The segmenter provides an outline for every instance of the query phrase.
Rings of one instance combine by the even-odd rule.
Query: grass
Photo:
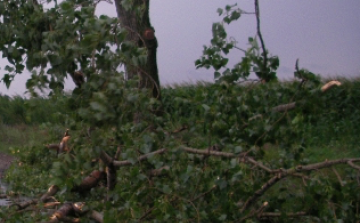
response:
[[[0,127],[0,152],[4,152],[9,154],[11,152],[11,148],[22,147],[24,146],[29,147],[35,146],[44,145],[50,137],[48,132],[44,129],[42,129],[38,126],[32,126],[23,124],[13,125],[6,125],[2,124]]]

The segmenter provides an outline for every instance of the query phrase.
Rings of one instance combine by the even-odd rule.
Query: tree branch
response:
[[[337,81],[331,81],[327,83],[321,87],[321,91],[324,92],[331,88],[335,86],[340,86],[341,84],[341,82]]]
[[[258,0],[255,0],[255,12],[257,24],[257,34],[259,37],[261,44],[263,52],[263,71],[266,68],[267,64],[267,53],[264,41],[261,33],[260,26],[260,13],[259,4]]]
[[[201,149],[195,149],[187,147],[182,147],[181,149],[186,152],[195,154],[204,155],[218,156],[219,157],[233,158],[237,157],[241,155],[232,153],[223,152],[215,151],[209,149],[205,149],[199,150]]]
[[[270,188],[276,183],[280,180],[286,177],[286,174],[283,174],[281,173],[273,177],[269,180],[259,189],[249,198],[247,200],[244,204],[240,211],[242,212],[248,208],[250,206],[261,196]]]
[[[264,212],[258,217],[262,219],[263,218],[271,218],[284,216],[291,217],[303,216],[307,214],[306,212],[302,211],[298,212],[291,213],[293,212],[283,214],[285,213],[269,212]]]
[[[280,180],[288,176],[289,175],[293,175],[299,172],[304,172],[326,168],[328,168],[338,164],[347,164],[353,168],[360,170],[360,166],[353,164],[353,162],[360,162],[360,158],[348,158],[346,159],[341,159],[333,160],[329,161],[327,160],[323,162],[306,165],[305,166],[299,165],[294,168],[284,169],[279,169],[273,170],[254,160],[252,160],[252,163],[260,167],[266,171],[270,173],[277,174],[270,179],[259,189],[250,197],[247,200],[241,208],[241,212],[245,211],[245,209],[249,207],[261,196],[270,188],[276,183]],[[247,160],[251,160],[251,158],[246,157]]]
[[[166,152],[166,149],[159,149],[161,150],[157,150],[153,152],[143,155],[139,157],[138,158],[136,162],[128,161],[130,160],[120,161],[113,161],[114,166],[117,167],[127,166],[134,165],[134,164],[143,160],[145,160],[150,157],[157,154],[162,154]]]

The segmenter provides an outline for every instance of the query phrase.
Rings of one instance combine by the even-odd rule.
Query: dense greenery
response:
[[[25,122],[44,123],[40,125],[39,130],[48,130],[46,145],[24,143],[24,147],[12,147],[11,152],[19,158],[5,178],[10,184],[9,194],[21,194],[34,199],[29,202],[21,202],[6,209],[1,209],[0,218],[7,222],[69,221],[78,218],[85,222],[135,222],[140,221],[163,222],[247,222],[272,221],[285,222],[297,220],[304,222],[352,221],[359,218],[359,195],[353,192],[358,188],[359,157],[357,150],[356,133],[359,129],[359,81],[346,81],[340,86],[325,89],[319,77],[296,64],[294,75],[297,79],[288,83],[277,82],[276,72],[280,58],[270,56],[260,32],[258,0],[254,0],[257,23],[256,38],[249,38],[250,45],[241,61],[232,69],[228,68],[226,54],[237,46],[227,40],[226,25],[238,19],[242,12],[231,5],[217,11],[223,17],[222,22],[214,24],[211,46],[204,48],[204,55],[195,62],[197,67],[215,68],[216,84],[163,88],[161,97],[153,98],[151,89],[139,88],[139,79],[124,80],[124,74],[118,69],[121,64],[139,71],[147,60],[145,48],[126,40],[126,34],[134,31],[121,28],[117,18],[93,15],[96,5],[93,1],[61,1],[48,9],[35,1],[10,0],[0,2],[0,32],[7,38],[0,39],[0,49],[11,65],[2,79],[9,86],[13,76],[26,68],[33,73],[26,85],[34,97],[37,89],[51,89],[50,99],[32,99],[25,102],[42,114],[46,110],[55,111],[55,119],[43,120],[25,114]],[[84,79],[70,95],[64,96],[62,90],[64,78],[69,75],[75,79],[75,71],[79,68],[85,75]],[[134,1],[124,0],[122,6],[134,11],[140,22],[145,8],[132,8]],[[254,72],[260,79],[250,82],[246,80]],[[38,198],[50,187],[54,193]],[[320,151],[336,150],[331,155]],[[45,107],[35,103],[57,105]],[[57,210],[47,211],[53,206],[59,206]],[[59,134],[59,125],[64,124]],[[346,153],[341,151],[344,144]]]
[[[66,116],[69,112],[67,110],[65,106],[65,96],[47,98],[39,97],[35,98],[27,99],[23,97],[19,96],[10,97],[6,95],[0,95],[0,124],[11,125],[21,124],[32,125],[37,125],[49,122],[61,124],[65,124]]]
[[[264,84],[251,84],[244,86],[220,84],[201,84],[194,86],[180,86],[163,89],[163,106],[161,118],[145,112],[151,117],[134,125],[131,117],[114,131],[95,130],[94,134],[102,136],[96,138],[97,142],[89,141],[78,127],[72,130],[71,155],[64,154],[56,158],[56,153],[41,145],[26,147],[14,147],[13,152],[19,159],[21,166],[15,166],[8,172],[6,180],[11,184],[12,192],[23,194],[31,197],[45,192],[48,186],[55,183],[62,188],[62,193],[56,196],[61,201],[86,201],[90,208],[105,210],[105,222],[112,222],[112,219],[158,221],[168,220],[177,221],[234,221],[248,215],[241,212],[236,203],[243,202],[265,183],[271,175],[252,165],[248,163],[238,163],[237,159],[209,157],[181,152],[181,147],[204,148],[215,145],[219,151],[237,154],[247,151],[255,159],[272,168],[290,168],[300,164],[304,165],[325,160],[358,156],[357,134],[360,122],[359,88],[360,82],[356,80],[349,81],[343,80],[343,85],[323,94],[317,91],[302,89],[298,90],[299,82]],[[357,212],[358,196],[352,192],[357,186],[356,175],[357,171],[342,165],[335,167],[342,176],[340,183],[332,171],[322,170],[305,174],[312,179],[288,177],[266,192],[253,206],[260,207],[263,201],[269,202],[268,212],[288,212],[306,211],[307,215],[301,221],[333,221],[337,219],[351,220],[359,218]],[[120,160],[134,160],[138,155],[164,148],[169,150],[167,154],[157,155],[137,165],[122,168],[118,173],[118,184],[109,194],[112,200],[102,203],[104,188],[94,188],[84,197],[70,191],[72,187],[80,182],[94,167],[91,158],[99,144],[110,153],[115,152],[113,139],[121,133],[122,154]],[[269,113],[261,119],[250,122],[245,121],[257,114],[267,114],[268,109],[292,100],[303,101],[300,107],[286,113]],[[25,222],[36,221],[48,217],[26,213],[14,215],[13,219],[21,219]],[[149,177],[149,171],[164,166],[171,166],[162,177]],[[61,139],[57,126],[48,137],[49,143]],[[157,101],[145,103],[149,100],[143,100],[147,109],[153,110]],[[125,104],[133,105],[134,101],[127,97],[129,101]],[[268,126],[272,119],[277,120],[275,124]],[[287,221],[284,216],[276,221]],[[227,102],[223,106],[219,106],[219,102]],[[151,118],[155,118],[149,126]]]

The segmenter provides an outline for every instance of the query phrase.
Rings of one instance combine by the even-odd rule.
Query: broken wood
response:
[[[96,221],[100,223],[103,223],[103,214],[99,212],[93,210],[91,213],[90,217]]]
[[[55,185],[51,185],[53,186],[50,186],[47,192],[41,196],[40,201],[42,202],[46,202],[54,198],[51,196],[53,196],[59,191],[59,187]]]
[[[287,111],[295,109],[296,105],[296,102],[290,102],[292,103],[283,104],[276,106],[271,109],[272,112],[287,112]],[[335,86],[340,86],[341,84],[341,82],[337,81],[329,81],[328,83],[324,84],[321,88],[321,92],[325,92]],[[260,118],[264,117],[263,116],[262,114],[258,114],[253,116],[248,119],[250,121]]]
[[[335,86],[340,86],[341,84],[341,82],[337,81],[333,81],[335,80],[331,81],[327,83],[321,87],[321,91],[324,92],[330,89]]]
[[[74,186],[71,190],[72,192],[76,192],[83,193],[87,192],[93,188],[97,186],[100,181],[101,180],[105,178],[105,174],[103,171],[95,170],[91,172],[89,176],[85,177],[79,185]]]
[[[167,166],[160,167],[162,168],[154,169],[149,171],[148,174],[151,177],[157,177],[163,175],[168,171],[170,170],[170,167],[166,165]]]
[[[73,203],[67,202],[62,205],[50,218],[51,220],[47,223],[56,223],[61,221],[68,222],[80,222],[80,219],[78,218],[72,218],[76,216],[76,214],[83,214],[82,208],[83,204],[82,203],[78,204],[79,203]]]
[[[32,199],[25,201],[24,201],[20,203],[15,203],[11,206],[16,206],[17,208],[17,210],[22,210],[32,205],[34,205],[40,202],[44,202],[44,203],[52,199],[55,200],[52,196],[56,194],[59,190],[59,189],[56,185],[52,185],[44,195],[42,195],[40,199]]]

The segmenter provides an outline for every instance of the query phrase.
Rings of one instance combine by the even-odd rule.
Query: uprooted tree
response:
[[[281,91],[272,82],[276,81],[276,70],[279,65],[278,57],[269,57],[260,29],[259,3],[255,0],[255,14],[257,21],[257,38],[250,38],[250,49],[244,50],[245,56],[233,69],[226,68],[228,59],[224,57],[231,49],[238,49],[234,42],[227,40],[225,25],[248,13],[230,6],[217,11],[225,17],[222,22],[214,24],[212,46],[204,48],[204,56],[195,63],[199,67],[214,67],[218,83],[189,98],[165,96],[161,98],[162,102],[148,95],[160,98],[156,64],[156,39],[148,17],[149,1],[127,0],[115,1],[119,19],[94,15],[96,4],[92,1],[54,1],[54,6],[47,9],[38,1],[11,0],[0,2],[1,30],[0,49],[11,65],[4,68],[9,72],[2,78],[8,86],[15,75],[26,69],[32,71],[32,76],[27,83],[28,90],[35,95],[37,89],[51,88],[53,95],[60,94],[65,76],[70,75],[78,86],[66,102],[69,112],[66,124],[68,128],[59,143],[46,145],[48,149],[55,152],[31,157],[31,163],[36,163],[42,167],[33,178],[40,179],[38,184],[52,185],[46,193],[39,193],[32,199],[11,205],[9,216],[2,216],[3,220],[20,219],[27,221],[70,222],[85,221],[108,222],[130,221],[177,222],[226,221],[235,222],[301,218],[308,221],[339,218],[352,220],[357,217],[359,201],[352,193],[358,186],[355,175],[360,169],[356,163],[360,162],[359,158],[332,160],[311,164],[302,157],[304,146],[299,137],[302,132],[301,125],[310,109],[313,99],[320,97],[339,82],[333,81],[321,87],[318,77],[305,69],[299,69],[297,62],[294,75],[301,80],[291,92],[280,100],[275,96]],[[235,81],[246,79],[252,72],[259,77],[259,91],[255,91],[253,85],[240,86]],[[279,157],[272,159],[264,159],[265,149],[269,148],[279,150]],[[126,64],[126,71],[130,79],[125,81],[118,67]],[[335,180],[329,180],[323,169],[330,169],[335,176]],[[347,167],[343,179],[337,168],[338,164]],[[25,168],[29,159],[25,158],[21,165]],[[44,187],[35,191],[45,191]],[[260,38],[261,46],[256,43]]]

